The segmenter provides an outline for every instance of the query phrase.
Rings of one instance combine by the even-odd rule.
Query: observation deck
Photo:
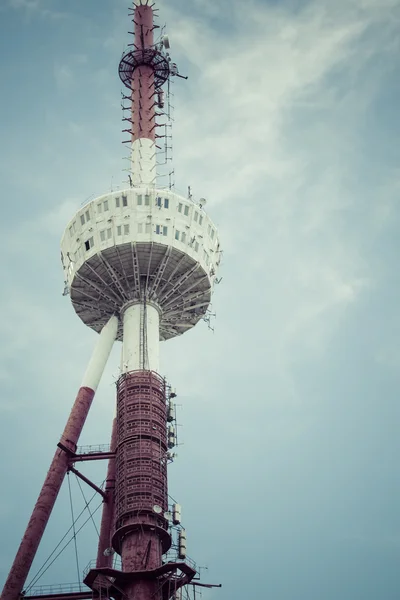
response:
[[[216,227],[200,205],[169,190],[136,187],[109,193],[96,198],[79,210],[67,226],[61,242],[61,256],[64,270],[65,290],[70,296],[74,309],[84,323],[99,333],[112,314],[119,314],[123,306],[132,302],[150,302],[158,307],[160,314],[160,339],[165,340],[181,334],[195,325],[206,313],[211,297],[212,289],[220,261],[221,253]],[[122,339],[122,324],[120,323],[117,339]]]

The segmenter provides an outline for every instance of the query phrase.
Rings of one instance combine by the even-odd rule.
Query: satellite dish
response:
[[[164,35],[162,39],[162,42],[165,49],[169,49],[170,48],[170,44],[168,35]]]
[[[153,507],[153,511],[157,514],[161,514],[163,511],[162,512],[162,507],[158,505],[154,505]]]
[[[200,204],[200,206],[206,205],[207,201],[205,198],[200,198],[199,202]]]
[[[103,555],[106,556],[112,556],[115,552],[113,548],[110,547],[105,549]]]

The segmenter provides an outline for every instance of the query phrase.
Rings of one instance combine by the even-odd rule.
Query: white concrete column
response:
[[[134,186],[155,186],[156,180],[156,150],[155,143],[153,140],[145,138],[141,138],[135,140],[132,144],[131,151],[132,182]]]
[[[159,372],[159,311],[154,305],[148,304],[136,303],[126,307],[123,313],[123,349],[122,372],[144,369]]]
[[[87,387],[95,391],[99,383],[108,359],[115,340],[117,335],[118,325],[118,319],[116,316],[112,316],[102,330],[98,339],[82,381],[81,387]]]

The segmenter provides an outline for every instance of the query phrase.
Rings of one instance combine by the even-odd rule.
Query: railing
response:
[[[87,586],[81,583],[62,583],[64,584],[44,585],[34,586],[26,590],[26,596],[35,596],[67,594],[72,593],[80,592],[84,592],[89,589]]]
[[[193,570],[197,571],[197,566],[194,560],[192,559],[187,555],[186,555],[185,559],[180,559],[178,555],[178,546],[175,544],[173,544],[170,549],[164,556],[164,561],[167,562],[183,562],[190,566]]]
[[[122,563],[121,558],[119,555],[115,554],[113,555],[112,568],[119,570],[122,570]],[[87,575],[92,569],[96,569],[96,560],[92,559],[86,566],[83,571],[83,576],[84,580]]]
[[[110,446],[110,444],[103,444],[101,445],[100,445],[78,446],[77,449],[76,454],[88,454],[107,453],[111,451]]]
[[[163,563],[168,563],[183,562],[189,565],[193,570],[197,571],[197,567],[195,562],[191,558],[187,556],[184,560],[178,558],[177,552],[173,550],[168,552],[164,555],[164,559]],[[114,554],[113,559],[113,564],[112,568],[119,570],[122,570],[122,563],[121,558],[118,554]],[[91,569],[96,569],[96,560],[92,559],[83,570],[83,577],[84,579]]]

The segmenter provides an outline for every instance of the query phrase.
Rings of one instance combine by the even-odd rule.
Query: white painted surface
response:
[[[176,503],[174,504],[173,505],[173,511],[172,516],[173,524],[176,525],[181,523],[181,505]]]
[[[132,182],[134,186],[155,186],[156,180],[156,151],[155,142],[147,138],[141,138],[134,141],[131,146]]]
[[[183,197],[169,190],[156,189],[144,186],[115,191],[96,198],[79,210],[66,227],[61,243],[64,277],[68,289],[76,273],[86,260],[106,249],[132,242],[165,244],[185,253],[199,263],[207,274],[212,284],[217,274],[221,253],[217,230],[214,224],[202,208],[192,200]],[[86,245],[92,238],[93,243],[88,250]],[[164,207],[167,199],[169,208]],[[161,198],[161,208],[157,203]]]
[[[88,387],[93,390],[96,391],[111,351],[114,342],[116,338],[118,325],[118,319],[116,316],[112,316],[102,330],[100,334],[82,381],[82,387]]]
[[[137,303],[127,307],[123,313],[123,357],[122,372],[126,372],[140,369],[151,370],[159,372],[159,313],[156,307],[150,304],[145,305]]]

